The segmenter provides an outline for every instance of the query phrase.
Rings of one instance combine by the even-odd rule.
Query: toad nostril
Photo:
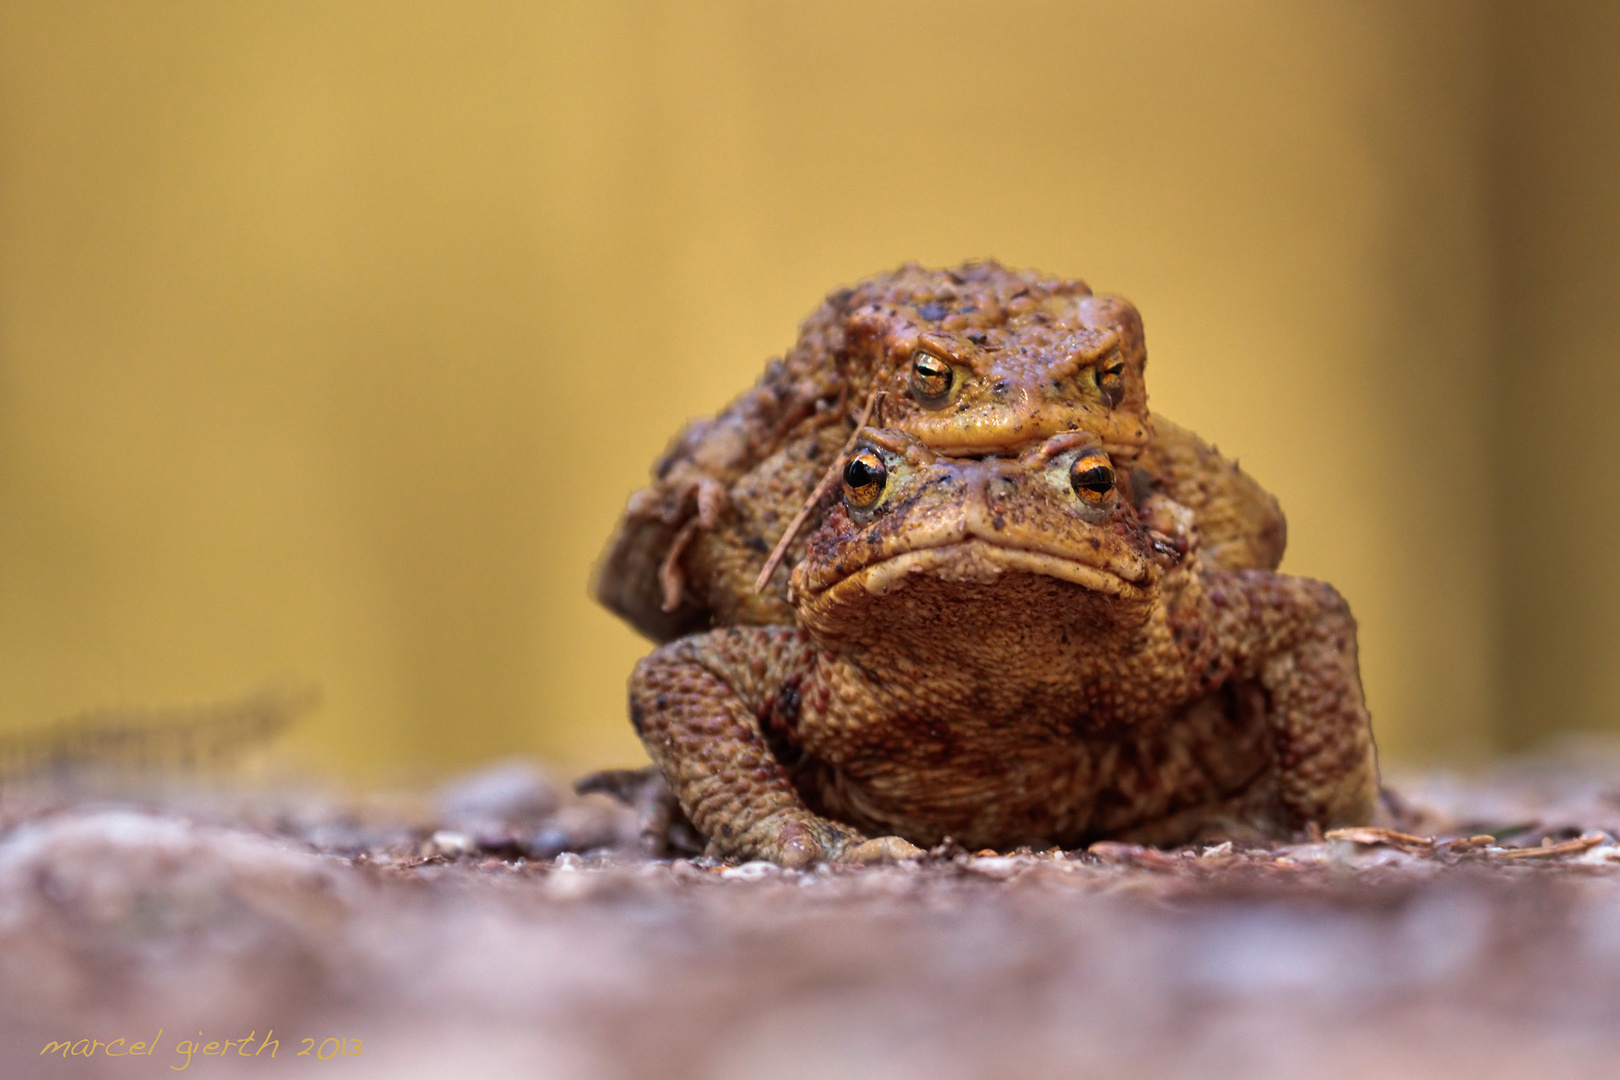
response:
[[[1019,491],[1016,479],[1005,474],[993,474],[986,478],[983,490],[986,504],[998,514],[1017,499]]]

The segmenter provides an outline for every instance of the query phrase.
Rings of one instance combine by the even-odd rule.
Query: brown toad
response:
[[[654,484],[634,495],[596,576],[596,597],[649,636],[660,641],[712,625],[791,623],[785,572],[804,551],[801,536],[763,593],[752,587],[772,548],[841,451],[866,403],[876,403],[877,424],[914,435],[942,454],[1010,453],[1064,431],[1087,431],[1136,479],[1137,492],[1160,494],[1188,507],[1202,530],[1206,562],[1225,569],[1276,568],[1286,540],[1283,517],[1271,495],[1191,433],[1149,413],[1143,376],[1146,354],[1140,316],[1120,298],[1093,296],[1084,283],[984,263],[942,271],[908,266],[832,295],[806,322],[797,345],[719,417],[690,424],[656,466]]]
[[[842,499],[824,515],[792,573],[793,626],[734,626],[665,644],[637,665],[630,687],[632,721],[685,813],[723,855],[787,863],[906,857],[949,836],[970,847],[1073,846],[1104,837],[1168,844],[1215,836],[1287,835],[1311,823],[1328,828],[1367,821],[1377,795],[1374,753],[1357,667],[1354,623],[1341,597],[1323,583],[1261,570],[1203,570],[1193,529],[1184,555],[1143,524],[1133,506],[1131,483],[1092,433],[1062,433],[1012,455],[963,458],[941,455],[909,433],[867,429],[843,470]]]

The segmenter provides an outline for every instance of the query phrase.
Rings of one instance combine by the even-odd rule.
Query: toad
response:
[[[1169,845],[1213,837],[1287,836],[1313,823],[1324,828],[1365,822],[1374,810],[1377,766],[1357,668],[1355,624],[1342,598],[1327,584],[1264,570],[1214,570],[1202,566],[1195,523],[1173,502],[1141,496],[1096,433],[1064,431],[1011,455],[947,456],[908,432],[865,428],[841,472],[841,492],[808,539],[791,577],[792,625],[733,626],[667,643],[637,665],[630,688],[632,722],[687,816],[722,855],[802,866],[824,860],[867,861],[911,857],[949,837],[971,848],[1074,847],[1103,837]]]
[[[803,553],[803,537],[790,535],[790,523],[841,454],[866,405],[875,402],[880,426],[909,433],[942,454],[965,456],[1011,452],[1066,431],[1089,431],[1120,467],[1136,476],[1135,491],[1165,495],[1190,509],[1202,532],[1206,562],[1221,569],[1276,568],[1287,536],[1277,502],[1253,480],[1190,432],[1147,412],[1144,373],[1146,354],[1140,317],[1127,301],[1093,295],[1084,283],[982,262],[945,271],[908,266],[834,294],[806,322],[796,346],[720,416],[690,424],[656,466],[654,484],[634,495],[598,570],[593,591],[602,602],[658,642],[715,625],[791,623],[794,617],[786,595],[787,571]],[[753,585],[785,534],[787,559],[757,590]]]

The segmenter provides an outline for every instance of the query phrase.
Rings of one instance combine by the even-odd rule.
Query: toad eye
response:
[[[1108,356],[1098,367],[1096,378],[1098,386],[1111,406],[1117,404],[1123,394],[1124,386],[1124,362],[1117,352]]]
[[[1115,486],[1115,475],[1108,456],[1100,450],[1091,450],[1080,453],[1071,466],[1069,473],[1071,488],[1080,499],[1090,505],[1102,505],[1112,497]]]
[[[918,350],[913,359],[910,385],[914,394],[925,404],[941,404],[948,397],[955,381],[954,372],[950,364],[930,351]]]
[[[843,472],[845,501],[851,507],[858,510],[869,509],[879,501],[884,491],[888,475],[888,471],[881,457],[869,448],[857,452],[846,465]]]

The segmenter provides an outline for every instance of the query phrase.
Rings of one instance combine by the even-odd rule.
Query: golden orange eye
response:
[[[1103,505],[1112,498],[1115,488],[1115,475],[1108,455],[1100,450],[1088,450],[1080,454],[1069,468],[1070,483],[1075,494],[1085,502],[1092,505]]]
[[[914,394],[922,401],[929,404],[942,403],[949,395],[954,383],[954,373],[949,363],[931,352],[920,350],[914,356],[910,383]]]
[[[1096,377],[1098,387],[1111,406],[1117,404],[1124,394],[1124,362],[1116,351],[1104,359],[1098,367]]]
[[[855,454],[846,465],[843,472],[845,501],[853,508],[861,510],[870,509],[882,498],[888,475],[888,470],[881,457],[871,449],[862,449]]]

